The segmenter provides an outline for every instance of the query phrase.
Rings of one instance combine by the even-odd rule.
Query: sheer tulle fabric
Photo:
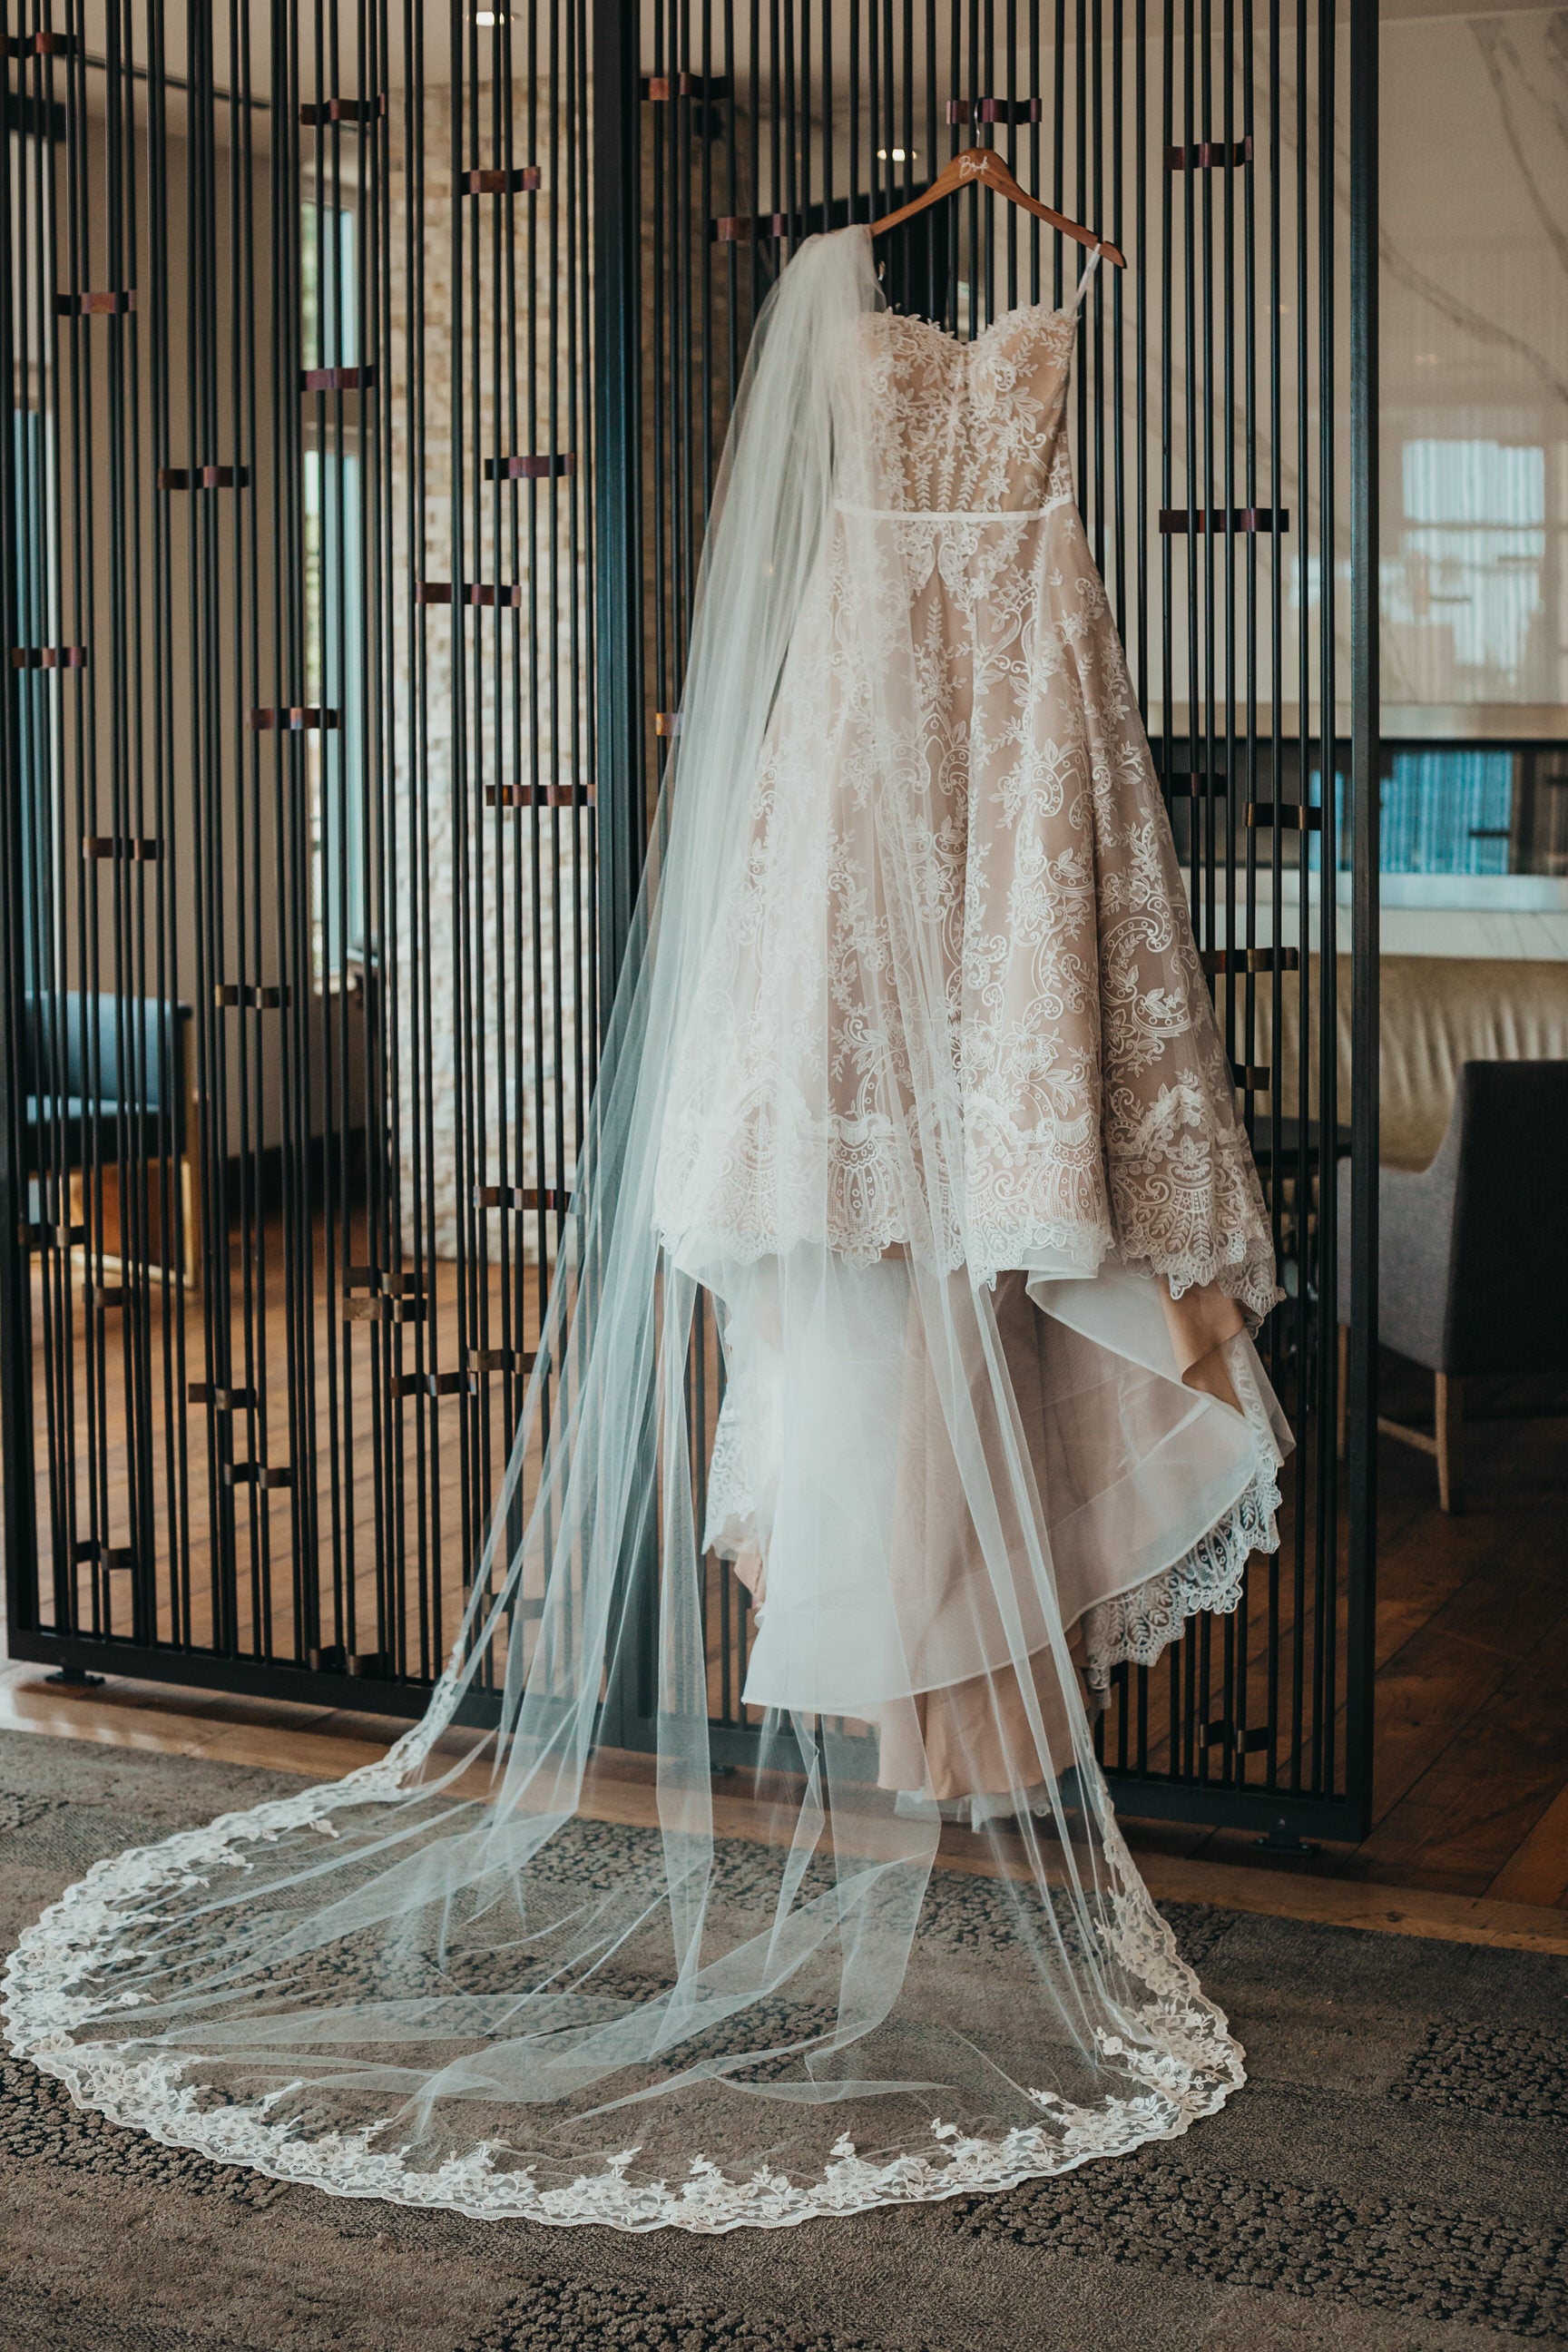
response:
[[[705,563],[663,859],[616,1014],[529,1405],[453,1658],[424,1719],[379,1767],[97,1865],[24,1938],[7,1977],[10,2041],[91,2105],[166,2139],[329,2190],[550,2221],[724,2230],[1004,2185],[1184,2130],[1241,2082],[1240,2053],[1150,1905],[1110,1816],[1085,1707],[1117,1658],[1153,1655],[1194,1608],[1233,1606],[1247,1549],[1272,1539],[1281,1430],[1248,1334],[1273,1295],[1267,1228],[1114,634],[1066,490],[1061,437],[1070,318],[1020,312],[968,350],[882,310],[863,231],[806,245],[760,321]],[[760,1728],[760,1764],[728,1781],[717,1822],[710,1735],[719,1555],[752,1595],[746,1703]],[[730,1384],[707,1488],[688,1400],[716,1317]],[[617,1724],[646,1741],[654,1826],[624,1826],[626,1767],[596,1750]]]

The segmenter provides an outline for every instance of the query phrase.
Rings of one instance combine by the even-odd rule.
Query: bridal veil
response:
[[[1248,1336],[1273,1297],[1268,1232],[1135,712],[1040,399],[1071,338],[1065,312],[996,326],[963,395],[1003,421],[1022,474],[948,506],[913,499],[899,402],[940,403],[957,360],[883,311],[864,231],[808,242],[759,320],[710,530],[657,863],[616,1006],[526,1410],[452,1656],[424,1717],[378,1765],[99,1864],[29,1931],[8,1970],[10,2041],[90,2105],[162,2138],[331,2191],[552,2222],[727,2230],[999,2187],[1184,2130],[1241,2082],[1240,2053],[1150,1903],[1114,1822],[1090,1734],[1095,1696],[1118,1659],[1152,1654],[1194,1608],[1232,1604],[1248,1547],[1270,1542],[1281,1430]],[[747,1610],[756,1763],[717,1783],[710,1748],[711,1617],[730,1576]],[[985,662],[1014,699],[981,775],[979,718],[962,740],[942,686],[959,609],[990,615]],[[698,1370],[717,1379],[716,1330],[729,1387],[711,1463],[691,1402]],[[954,815],[984,788],[989,833]]]

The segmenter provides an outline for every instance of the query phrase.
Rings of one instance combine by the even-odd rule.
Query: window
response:
[[[1504,875],[1510,872],[1516,759],[1510,750],[1434,748],[1430,751],[1408,749],[1394,751],[1382,795],[1382,870],[1387,874]]]
[[[1546,621],[1542,574],[1547,556],[1547,470],[1545,448],[1484,439],[1417,438],[1405,442],[1402,453],[1404,524],[1395,561],[1385,572],[1387,617],[1447,649],[1440,672],[1449,679],[1448,700],[1477,692],[1490,699],[1509,699],[1530,672],[1533,640]]]

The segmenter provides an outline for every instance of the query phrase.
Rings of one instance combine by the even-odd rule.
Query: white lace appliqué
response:
[[[390,1798],[416,1769],[444,1721],[452,1677],[437,1689],[430,1714],[382,1759],[346,1777],[98,1863],[27,1930],[8,1961],[2,1992],[5,2035],[14,2052],[65,2083],[78,2102],[162,2142],[328,2193],[556,2225],[604,2224],[636,2233],[670,2225],[711,2234],[742,2226],[771,2227],[1008,2187],[1184,2132],[1243,2084],[1243,2052],[1177,1952],[1172,1932],[1152,1905],[1113,1822],[1106,1821],[1107,1896],[1100,1932],[1110,1958],[1145,1991],[1146,2042],[1099,2036],[1101,2056],[1121,2064],[1135,2087],[1091,2110],[1033,2092],[1045,2121],[993,2138],[968,2137],[933,2118],[930,2151],[877,2163],[841,2137],[819,2179],[803,2184],[763,2166],[739,2180],[700,2154],[679,2181],[633,2179],[636,2146],[564,2188],[540,2189],[528,2167],[502,2166],[488,2146],[429,2168],[411,2165],[382,2127],[315,2136],[273,2113],[284,2093],[235,2105],[205,2103],[181,2059],[76,2036],[104,2011],[101,1972],[135,1960],[138,1927],[161,1890],[244,1864],[247,1846],[310,1825],[331,1832],[333,1812]]]
[[[1257,1384],[1240,1349],[1226,1350],[1226,1365],[1254,1440],[1254,1468],[1242,1492],[1217,1522],[1170,1567],[1119,1595],[1089,1608],[1083,1618],[1085,1680],[1101,1702],[1109,1690],[1111,1668],[1121,1663],[1152,1667],[1193,1616],[1205,1612],[1224,1615],[1234,1612],[1241,1600],[1247,1559],[1253,1552],[1271,1554],[1278,1551],[1280,1451]]]
[[[918,320],[881,313],[855,349],[877,448],[844,451],[845,500],[798,622],[750,803],[749,850],[712,930],[674,1060],[658,1178],[655,1221],[686,1264],[753,1260],[805,1243],[862,1265],[900,1245],[985,1279],[1047,1252],[1090,1272],[1107,1256],[1168,1279],[1174,1292],[1215,1280],[1257,1319],[1276,1298],[1269,1225],[1188,917],[1183,881],[1114,624],[1072,497],[1064,425],[1072,319],[1039,309],[1017,313],[967,347]],[[894,500],[860,518],[857,496]]]
[[[1280,1498],[1276,1466],[1261,1459],[1244,1494],[1225,1517],[1175,1564],[1123,1594],[1092,1607],[1084,1616],[1086,1680],[1096,1693],[1108,1690],[1110,1669],[1120,1663],[1152,1666],[1191,1618],[1203,1612],[1226,1614],[1235,1611],[1241,1598],[1247,1561],[1252,1552],[1272,1553],[1279,1548],[1276,1517]]]

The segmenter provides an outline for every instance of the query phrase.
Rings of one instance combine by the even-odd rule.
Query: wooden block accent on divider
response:
[[[458,184],[463,192],[472,194],[499,194],[538,192],[542,184],[542,174],[538,166],[530,165],[510,169],[472,169],[462,176]]]

